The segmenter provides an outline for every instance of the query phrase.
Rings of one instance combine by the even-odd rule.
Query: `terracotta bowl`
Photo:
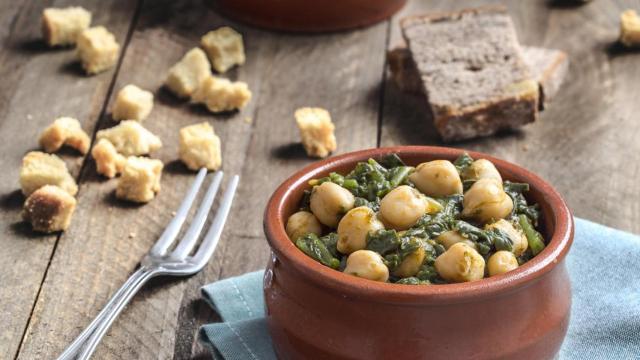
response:
[[[215,0],[211,2],[215,8],[224,14],[240,21],[264,28],[292,31],[316,32],[341,30],[369,25],[388,18],[400,9],[405,4],[407,0],[330,0],[314,1],[292,0]]]
[[[549,244],[540,254],[516,270],[506,274],[468,283],[425,286],[414,286],[375,282],[344,274],[319,264],[301,252],[288,238],[285,232],[286,220],[297,208],[308,180],[324,176],[333,171],[346,174],[357,162],[395,152],[410,165],[436,159],[454,159],[463,152],[457,149],[420,146],[404,146],[360,151],[338,156],[314,163],[293,175],[278,187],[268,203],[264,219],[265,232],[272,251],[272,260],[265,271],[264,288],[268,323],[274,346],[279,359],[551,359],[558,352],[567,330],[571,304],[571,286],[564,260],[573,240],[574,227],[571,213],[558,193],[541,178],[518,166],[481,153],[469,152],[472,157],[491,159],[506,180],[529,183],[532,189],[527,195],[528,200],[540,204],[542,212],[542,232]]]

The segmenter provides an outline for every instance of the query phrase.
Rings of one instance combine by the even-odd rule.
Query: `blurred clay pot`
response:
[[[290,31],[318,32],[342,30],[370,25],[388,18],[398,11],[405,4],[407,0],[329,0],[315,1],[293,0],[215,0],[211,3],[217,10],[230,17],[249,24],[265,28]]]

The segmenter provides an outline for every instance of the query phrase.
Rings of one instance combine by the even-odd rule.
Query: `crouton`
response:
[[[116,192],[116,197],[121,199],[139,203],[144,203],[148,202],[154,198],[156,193],[160,191],[160,181],[163,164],[160,160],[141,157],[130,156],[127,159],[121,176],[118,181]]]
[[[112,116],[114,120],[136,120],[141,121],[147,118],[153,107],[153,102],[154,98],[153,94],[134,85],[129,84],[122,88],[118,93],[112,109]]]
[[[68,7],[64,8],[47,8],[43,11],[42,18],[42,30],[43,38],[49,46],[63,46],[75,44],[80,33],[89,27],[91,22],[91,13],[81,7]]]
[[[72,216],[76,206],[76,199],[65,190],[55,185],[45,185],[32,193],[27,199],[24,205],[22,215],[24,220],[31,223],[33,230],[46,233],[66,230],[70,224]]]
[[[245,63],[245,55],[242,35],[230,27],[221,27],[204,35],[201,39],[201,45],[207,53],[214,69],[219,73],[223,73],[235,65],[241,65]]]
[[[169,90],[179,97],[184,98],[190,97],[203,81],[207,77],[211,76],[210,64],[204,51],[198,48],[193,48],[183,56],[183,58],[170,69],[166,80],[165,84]]]
[[[77,54],[85,71],[89,74],[95,74],[107,70],[115,65],[118,59],[119,47],[114,35],[105,28],[101,26],[97,26],[82,31],[78,37],[77,42]]]
[[[71,195],[75,195],[78,190],[75,180],[70,174],[64,161],[54,154],[47,154],[42,152],[34,151],[26,154],[22,162],[22,166],[20,172],[20,182],[23,194],[28,196],[38,189],[46,185],[55,185],[66,191]]]
[[[295,117],[300,133],[302,139],[302,143],[308,155],[312,157],[324,158],[336,149],[337,145],[334,133],[334,125],[331,120],[330,114],[327,110],[320,108],[314,108],[306,107],[296,110]]]
[[[90,145],[90,138],[81,127],[80,122],[76,119],[68,117],[62,117],[58,118],[44,130],[39,139],[40,146],[48,153],[56,152],[64,145],[74,148],[83,154],[86,154]]]
[[[215,113],[219,112],[230,111],[243,108],[250,100],[252,95],[246,83],[242,82],[232,82],[226,79],[210,76],[205,79],[197,90],[193,93],[192,100],[195,103],[203,103],[208,109],[208,110]]]
[[[124,156],[118,153],[112,143],[108,140],[103,138],[98,141],[92,150],[92,155],[96,163],[97,171],[100,174],[112,179],[123,170],[126,160]]]
[[[214,129],[206,122],[192,125],[180,129],[179,146],[179,156],[183,163],[191,170],[197,170],[204,167],[210,170],[216,170],[220,168],[222,162],[221,155],[221,146],[219,137],[214,133]]]
[[[97,140],[106,139],[113,144],[118,153],[127,156],[136,156],[148,154],[160,148],[162,144],[161,140],[135,120],[126,120],[114,127],[98,131],[96,137]]]

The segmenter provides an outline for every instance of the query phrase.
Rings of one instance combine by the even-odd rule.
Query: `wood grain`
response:
[[[107,26],[123,45],[131,26],[131,37],[123,51],[122,67],[94,77],[83,76],[71,50],[47,50],[39,40],[39,17],[43,7],[70,5],[71,1],[24,2],[16,5],[10,0],[0,0],[0,133],[4,170],[0,177],[0,262],[12,265],[0,274],[0,322],[0,359],[30,359],[55,358],[89,322],[124,281],[161,232],[194,177],[177,160],[178,128],[206,120],[215,127],[223,142],[223,168],[226,174],[241,174],[241,183],[232,212],[215,257],[202,272],[188,279],[159,279],[143,290],[118,319],[96,351],[97,359],[166,359],[209,358],[208,352],[195,339],[198,326],[219,319],[200,298],[199,287],[212,281],[264,267],[270,253],[262,232],[262,212],[272,190],[291,173],[314,160],[305,157],[293,118],[294,109],[303,106],[327,107],[336,125],[339,153],[370,147],[403,144],[440,144],[422,99],[401,94],[385,76],[384,52],[399,41],[398,19],[409,14],[494,3],[499,1],[470,1],[463,4],[442,0],[414,1],[390,21],[364,29],[324,35],[295,35],[254,29],[218,16],[200,0],[147,0],[137,10],[137,2],[82,2],[94,15],[94,23]],[[612,45],[617,37],[619,11],[629,7],[640,8],[640,1],[598,0],[583,6],[559,6],[556,1],[506,1],[523,43],[567,50],[572,60],[568,81],[538,122],[518,132],[453,145],[486,152],[519,163],[542,175],[563,193],[576,215],[640,234],[640,186],[637,181],[640,124],[636,120],[640,68],[636,66],[640,53],[623,51]],[[165,161],[161,193],[149,205],[135,206],[114,199],[115,180],[106,180],[95,173],[94,161],[88,161],[80,174],[82,158],[66,151],[63,156],[80,180],[79,203],[71,228],[61,236],[38,236],[20,221],[19,213],[23,198],[17,190],[18,169],[23,153],[35,147],[38,134],[56,115],[78,116],[87,131],[113,126],[109,113],[114,92],[130,82],[156,93],[154,110],[144,125],[162,138],[165,147],[151,155]],[[254,96],[249,106],[241,112],[217,115],[179,100],[161,88],[166,71],[209,30],[229,24],[244,34],[248,63],[223,76],[248,82]]]
[[[20,210],[24,199],[19,191],[18,176],[22,157],[26,151],[36,149],[39,132],[56,117],[64,115],[78,118],[87,132],[91,132],[102,107],[114,74],[114,69],[94,77],[87,77],[81,73],[72,49],[48,49],[40,39],[40,16],[44,6],[67,6],[70,2],[58,1],[53,3],[37,2],[22,2],[13,9],[3,3],[0,23],[9,25],[0,32],[4,49],[0,56],[0,77],[2,81],[0,88],[0,150],[3,160],[3,170],[0,176],[1,211],[0,216],[0,263],[11,264],[0,273],[0,306],[3,310],[0,319],[3,325],[0,331],[0,358],[13,358],[17,351],[56,243],[57,235],[42,236],[32,233],[28,226],[21,223]],[[105,24],[115,35],[120,43],[124,42],[135,6],[99,1],[90,1],[82,4],[94,13],[95,23]],[[71,151],[65,151],[63,156],[73,174],[77,175],[83,159]]]
[[[626,8],[639,6],[639,2],[598,1],[582,6],[559,5],[551,2],[522,2],[510,1],[508,6],[523,44],[561,49],[569,53],[571,63],[568,77],[557,97],[541,115],[537,123],[527,126],[520,131],[489,138],[454,144],[452,146],[486,152],[519,164],[537,173],[554,185],[565,198],[575,215],[640,234],[640,206],[637,201],[628,201],[638,197],[640,186],[635,180],[640,174],[640,170],[635,161],[628,161],[638,156],[640,145],[635,139],[640,129],[636,117],[637,106],[634,101],[640,94],[637,86],[640,74],[637,64],[640,53],[621,50],[615,43],[618,35],[620,12]],[[430,122],[430,117],[421,99],[402,94],[389,82],[385,91],[381,146],[404,144],[441,144]],[[447,1],[413,2],[393,19],[391,45],[399,40],[398,19],[409,13],[456,9],[460,5]],[[469,1],[464,6],[472,6],[495,2]]]

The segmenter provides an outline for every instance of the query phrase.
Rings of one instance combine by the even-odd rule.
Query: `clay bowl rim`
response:
[[[565,257],[572,243],[574,230],[573,218],[566,204],[558,192],[542,178],[519,166],[483,153],[452,148],[428,146],[397,146],[356,151],[325,159],[306,166],[283,182],[275,191],[268,202],[264,215],[264,230],[271,248],[278,260],[290,264],[304,277],[316,285],[337,291],[345,296],[378,302],[387,302],[413,304],[469,302],[500,295],[510,292],[539,280],[557,266]],[[351,164],[371,158],[378,158],[390,153],[397,153],[402,159],[404,155],[424,156],[425,160],[432,159],[452,159],[465,152],[475,158],[485,158],[493,162],[500,172],[514,173],[518,179],[529,183],[532,189],[538,190],[542,197],[541,206],[546,203],[551,214],[543,212],[543,216],[552,216],[553,233],[544,250],[535,257],[512,272],[480,280],[475,282],[426,286],[414,286],[377,282],[348,275],[325,266],[312,259],[299,250],[287,236],[283,217],[286,203],[291,200],[295,189],[308,186],[308,181],[341,165]]]

